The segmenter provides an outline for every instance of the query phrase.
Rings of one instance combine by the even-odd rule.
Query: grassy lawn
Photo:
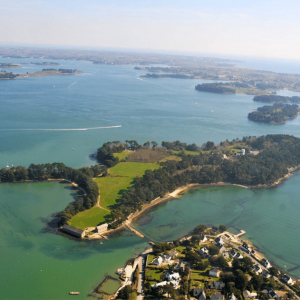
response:
[[[131,151],[123,151],[120,153],[114,153],[114,156],[119,158],[120,161],[124,159],[132,153]]]
[[[151,254],[149,254],[147,260],[147,266],[150,265],[153,260],[156,256]]]
[[[109,209],[110,206],[115,204],[116,202],[115,200],[122,196],[118,193],[122,190],[126,190],[130,185],[134,178],[138,175],[142,176],[146,170],[151,169],[158,169],[160,166],[156,164],[145,163],[129,162],[121,162],[109,170],[109,174],[114,175],[123,176],[125,177],[100,177],[95,179],[96,182],[100,190],[100,202],[101,206]]]
[[[91,227],[96,226],[101,222],[105,221],[104,216],[109,214],[107,211],[95,206],[92,208],[79,213],[71,218],[69,222],[69,225],[80,229],[83,230],[88,227]]]
[[[164,273],[159,270],[155,269],[148,269],[147,267],[145,274],[145,276],[146,278],[151,277],[151,280],[156,280],[160,281],[161,274],[162,274]]]

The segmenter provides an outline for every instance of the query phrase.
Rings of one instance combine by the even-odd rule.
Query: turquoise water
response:
[[[299,117],[280,126],[249,122],[246,114],[261,105],[252,101],[252,95],[218,95],[198,92],[193,89],[202,80],[144,79],[139,78],[143,71],[134,70],[132,66],[116,66],[94,65],[88,62],[59,61],[61,68],[75,68],[86,73],[78,75],[31,78],[0,82],[0,168],[13,164],[27,166],[31,163],[62,162],[72,167],[79,167],[95,163],[88,156],[106,141],[135,139],[139,142],[151,141],[176,140],[200,145],[208,140],[216,142],[243,136],[273,133],[284,133],[299,136]],[[1,209],[0,244],[1,250],[0,265],[2,277],[0,283],[1,299],[66,299],[70,291],[80,291],[79,299],[84,299],[107,273],[113,274],[116,269],[124,266],[126,260],[147,248],[147,239],[143,240],[128,232],[107,241],[102,245],[98,242],[79,242],[44,230],[52,213],[60,211],[73,200],[73,191],[58,183],[38,183],[34,184],[0,184],[0,203]],[[253,191],[236,187],[214,188],[196,190],[179,199],[163,204],[157,211],[147,214],[137,222],[136,226],[155,240],[169,240],[182,236],[198,224],[223,224],[247,231],[247,237],[280,266],[284,264],[290,269],[296,267],[300,262],[295,252],[299,247],[297,236],[299,229],[299,212],[298,189],[300,176],[295,176],[276,189]],[[48,131],[23,129],[82,129],[120,125],[121,128],[90,130]],[[28,66],[15,72],[39,71],[43,66]],[[0,58],[0,62],[17,62],[13,60]],[[300,276],[298,268],[292,274]]]
[[[247,232],[243,237],[251,241],[273,262],[283,270],[285,265],[287,270],[295,276],[300,277],[300,262],[299,255],[300,241],[298,237],[300,228],[299,215],[300,210],[299,193],[300,176],[297,172],[296,175],[284,182],[280,187],[268,189],[252,190],[234,186],[202,188],[194,189],[180,198],[165,203],[155,210],[142,216],[134,223],[135,227],[143,232],[149,237],[159,241],[173,240],[185,234],[201,223],[218,226],[222,224],[226,225],[232,232],[236,233],[238,229],[243,229]]]

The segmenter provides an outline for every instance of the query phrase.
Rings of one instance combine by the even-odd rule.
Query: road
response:
[[[145,255],[141,255],[138,259],[138,267],[140,272],[139,272],[137,288],[137,300],[143,300],[144,296],[144,270],[145,260],[147,256]]]

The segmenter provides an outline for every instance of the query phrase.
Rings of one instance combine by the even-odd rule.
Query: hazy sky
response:
[[[79,0],[34,0],[30,1],[22,0],[0,0],[0,45],[12,43],[42,45],[51,45],[146,50],[187,52],[264,57],[277,58],[300,59],[300,0],[247,0],[159,0]]]

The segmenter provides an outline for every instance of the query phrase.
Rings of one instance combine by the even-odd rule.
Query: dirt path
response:
[[[96,206],[109,212],[111,211],[105,208],[100,205],[100,192],[98,197]]]

